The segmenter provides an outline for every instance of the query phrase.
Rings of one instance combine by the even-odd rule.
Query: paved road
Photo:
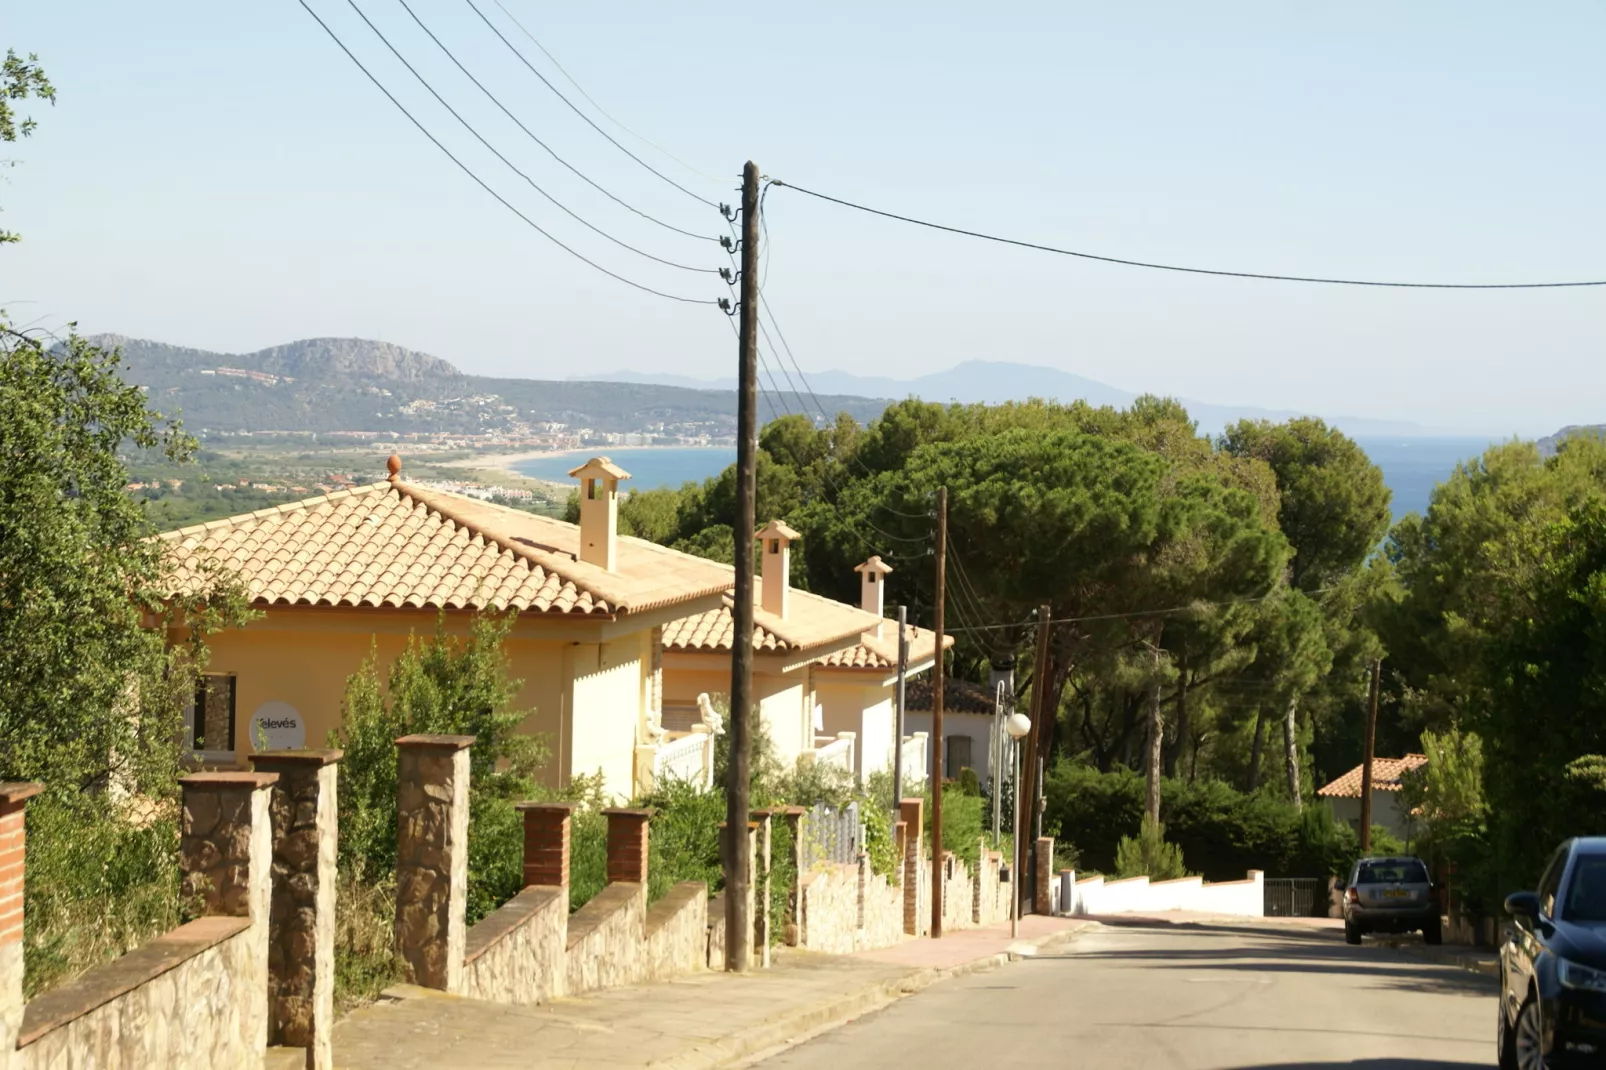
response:
[[[1003,1067],[1186,1068],[1190,1070],[1281,1070],[1294,1067],[1363,1070],[1420,1070],[1493,1066],[1495,1009],[1494,981],[1383,947],[1352,948],[1334,939],[1253,926],[1107,928],[1082,935],[1065,951],[941,985],[763,1062],[763,1070],[849,1070],[856,1067]]]

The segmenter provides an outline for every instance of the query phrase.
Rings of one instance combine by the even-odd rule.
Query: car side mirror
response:
[[[1534,892],[1517,892],[1508,896],[1505,902],[1505,910],[1515,917],[1527,919],[1531,921],[1538,919],[1541,914],[1541,906],[1539,896]]]

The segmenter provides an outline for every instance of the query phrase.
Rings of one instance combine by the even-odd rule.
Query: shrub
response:
[[[1147,876],[1152,880],[1159,881],[1181,878],[1189,875],[1184,865],[1182,848],[1176,844],[1165,842],[1165,825],[1145,816],[1142,820],[1138,837],[1123,837],[1117,846],[1115,872],[1116,879]]]

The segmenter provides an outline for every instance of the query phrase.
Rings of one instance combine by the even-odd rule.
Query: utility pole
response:
[[[1031,729],[1024,742],[1025,752],[1018,767],[1020,775],[1015,786],[1016,829],[1017,837],[1032,827],[1026,806],[1036,808],[1038,792],[1036,773],[1038,768],[1038,741],[1043,719],[1048,715],[1047,678],[1049,674],[1052,607],[1046,604],[1039,606],[1031,706]],[[1019,878],[1013,894],[1022,899],[1027,889],[1034,884]],[[1022,871],[1036,862],[1026,862],[1033,856],[1018,843]]]
[[[943,641],[944,637],[945,581],[947,529],[947,489],[944,485],[937,490],[937,518],[934,628],[936,649],[933,684],[932,792],[932,866],[931,895],[932,915],[930,933],[932,938],[941,938],[943,934],[943,883],[942,812],[944,744],[943,728],[945,661]]]
[[[903,744],[905,728],[906,688],[909,650],[907,632],[907,606],[899,605],[898,610],[898,659],[895,712],[894,784],[892,808],[894,814],[898,813],[902,797],[904,780],[903,757]]]
[[[757,165],[749,160],[744,167],[741,206],[742,231],[739,324],[736,508],[734,543],[733,637],[730,723],[730,751],[728,763],[725,868],[725,927],[726,970],[734,972],[748,971],[753,925],[748,901],[752,860],[749,834],[754,610],[754,567],[756,458],[757,446],[757,367],[759,222],[757,218],[760,174]]]
[[[1375,737],[1379,703],[1380,677],[1380,659],[1374,659],[1371,668],[1371,677],[1369,707],[1365,733],[1361,791],[1359,843],[1363,857],[1370,849],[1371,843],[1373,767],[1375,751]]]

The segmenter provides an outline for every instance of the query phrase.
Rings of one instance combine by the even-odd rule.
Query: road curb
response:
[[[917,993],[939,982],[979,973],[1057,949],[1098,924],[1091,922],[1067,930],[1034,939],[1017,941],[1009,949],[952,966],[916,968],[906,974],[832,999],[786,1012],[773,1019],[683,1053],[657,1064],[667,1070],[727,1070],[751,1066],[776,1054]]]

